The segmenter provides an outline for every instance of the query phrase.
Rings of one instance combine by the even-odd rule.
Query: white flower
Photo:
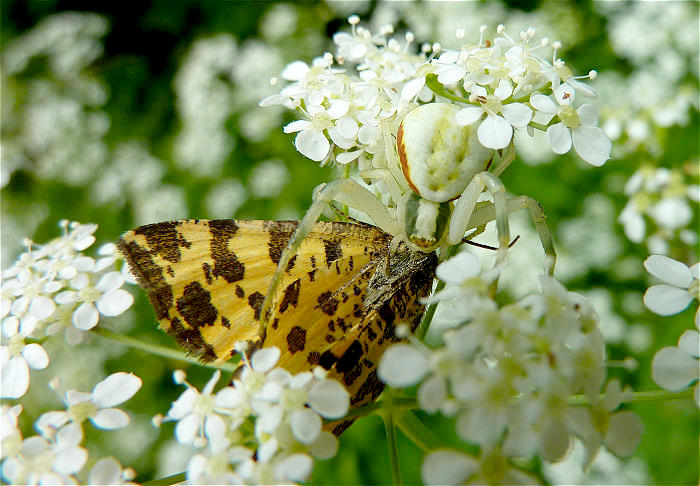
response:
[[[117,460],[112,457],[105,457],[96,462],[90,472],[88,479],[88,484],[93,485],[135,485],[131,480],[135,477],[136,472],[129,468],[123,470],[121,465]]]
[[[429,362],[427,357],[412,345],[408,344],[395,344],[388,348],[382,356],[377,370],[379,378],[386,383],[393,387],[401,388],[410,386],[419,382],[429,372]]]
[[[122,372],[118,372],[109,376],[94,387],[92,393],[88,393],[71,390],[65,393],[64,401],[68,408],[64,411],[52,411],[44,414],[36,421],[36,428],[45,436],[51,438],[61,427],[70,422],[80,425],[88,418],[97,428],[108,429],[114,429],[126,427],[130,420],[128,414],[120,409],[113,407],[127,401],[136,394],[143,384],[140,378],[132,374]]]
[[[651,286],[644,295],[644,304],[654,313],[665,316],[676,314],[687,308],[691,301],[699,298],[700,274],[700,262],[689,268],[683,263],[662,255],[652,255],[645,260],[644,265],[648,272],[667,283]],[[698,322],[698,312],[696,312],[695,318],[696,326]]]
[[[87,451],[79,445],[83,437],[81,427],[77,424],[70,424],[57,432],[55,441],[49,441],[41,436],[33,436],[24,440],[20,451],[16,455],[6,458],[2,465],[2,475],[15,484],[77,484],[77,480],[72,476],[82,469],[88,457]]]
[[[562,104],[558,106],[547,96],[538,93],[531,96],[530,103],[535,109],[549,115],[557,115],[561,121],[550,126],[547,130],[548,140],[554,153],[561,154],[568,153],[572,146],[583,160],[594,166],[601,166],[609,159],[612,145],[604,131],[597,126],[598,121],[595,107],[588,103],[582,105],[576,110],[568,104]]]
[[[19,453],[21,449],[23,441],[21,431],[19,430],[17,420],[22,411],[22,405],[16,405],[12,407],[7,405],[2,405],[0,412],[0,461],[6,457],[13,456]]]
[[[182,444],[193,444],[197,446],[204,446],[208,440],[214,442],[218,439],[222,438],[226,431],[226,425],[224,419],[216,412],[217,406],[217,395],[212,395],[213,390],[221,375],[220,370],[216,370],[201,392],[184,380],[184,371],[175,372],[175,383],[183,383],[188,387],[185,391],[172,405],[165,419],[178,421],[175,430],[176,439]]]
[[[79,273],[69,283],[74,290],[67,290],[60,293],[56,296],[56,302],[62,305],[80,302],[73,315],[73,322],[76,328],[85,331],[91,329],[97,325],[100,314],[111,317],[120,315],[128,309],[133,303],[133,296],[128,292],[120,288],[124,282],[124,277],[120,272],[115,271],[104,274],[96,284],[92,284],[88,273]]]
[[[37,343],[25,343],[26,336],[19,331],[20,325],[17,317],[11,316],[4,319],[2,323],[2,334],[9,339],[9,345],[0,346],[0,398],[21,398],[26,392],[30,383],[30,374],[29,369],[45,369],[49,363],[49,356],[43,347]]]
[[[513,127],[524,128],[532,120],[532,110],[523,103],[512,102],[504,104],[503,101],[509,98],[512,94],[512,86],[507,80],[501,79],[498,87],[494,91],[493,95],[488,95],[486,90],[477,84],[471,88],[472,98],[482,105],[466,107],[456,113],[455,118],[459,125],[470,125],[481,119],[485,113],[486,119],[480,123],[477,133],[479,141],[486,148],[499,149],[507,147],[513,136]]]

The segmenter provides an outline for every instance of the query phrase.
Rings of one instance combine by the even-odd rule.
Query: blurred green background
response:
[[[557,276],[570,288],[592,298],[600,315],[612,361],[632,356],[640,363],[634,371],[612,368],[609,373],[638,390],[658,389],[649,376],[654,351],[674,344],[683,330],[692,327],[692,309],[671,318],[656,317],[641,306],[641,296],[650,283],[640,264],[651,252],[650,244],[629,242],[616,219],[629,199],[623,185],[640,166],[675,168],[687,184],[698,183],[698,4],[694,2],[635,3],[621,2],[355,2],[299,3],[195,1],[124,2],[4,1],[0,5],[2,28],[2,265],[8,267],[20,251],[23,236],[42,243],[58,235],[58,219],[99,223],[98,242],[115,241],[123,231],[138,225],[167,219],[205,218],[295,219],[309,206],[314,186],[339,175],[334,167],[321,168],[298,153],[281,126],[297,118],[291,112],[256,106],[260,99],[280,89],[268,83],[289,61],[310,59],[332,49],[331,34],[347,29],[346,16],[356,12],[374,30],[391,22],[398,33],[412,29],[418,41],[455,46],[454,29],[461,26],[473,33],[479,25],[504,23],[512,35],[531,25],[542,35],[564,42],[559,54],[579,75],[597,69],[601,125],[614,135],[613,159],[595,171],[570,154],[556,158],[536,144],[519,150],[520,158],[502,177],[510,193],[532,195],[544,205],[561,259]],[[95,454],[110,453],[139,472],[138,481],[183,471],[189,452],[173,442],[172,424],[156,429],[148,424],[153,414],[164,413],[183,389],[172,384],[170,371],[184,367],[192,384],[204,385],[211,371],[122,348],[96,337],[74,349],[60,343],[46,344],[53,363],[47,370],[34,372],[22,419],[26,434],[40,413],[58,407],[59,399],[42,384],[60,373],[69,386],[88,391],[103,374],[128,369],[144,379],[144,389],[128,403],[134,423],[123,432],[89,432]],[[585,481],[573,468],[564,482],[686,484],[698,482],[698,412],[690,400],[633,404],[647,428],[635,457],[593,468]],[[341,448],[336,458],[315,463],[314,484],[375,484],[391,482],[382,423],[376,416],[360,420],[341,437]],[[156,332],[152,311],[143,294],[133,288],[138,300],[131,312],[113,321],[114,327],[142,340],[173,346],[168,337]],[[402,436],[399,445],[405,482],[418,483],[422,452]],[[697,261],[697,241],[688,243],[679,232],[664,233],[668,255],[691,264]],[[451,426],[432,417],[424,417],[439,437],[458,444]],[[510,258],[518,281],[518,263],[528,263],[528,243],[521,243],[521,256]],[[698,203],[691,203],[693,217],[687,228],[698,234]],[[521,297],[524,289],[507,285],[507,295]],[[647,217],[648,234],[660,229]],[[676,110],[664,119],[655,110]],[[526,223],[521,231],[536,240]]]

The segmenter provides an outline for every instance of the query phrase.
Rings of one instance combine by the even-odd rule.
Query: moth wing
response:
[[[262,303],[282,252],[297,226],[298,221],[192,220],[183,220],[146,225],[126,232],[118,242],[119,247],[155,309],[161,328],[173,336],[180,345],[203,360],[223,362],[235,354],[234,345],[237,341],[259,341],[259,320]],[[388,236],[370,226],[370,236],[357,225],[320,222],[316,224],[287,268],[279,291],[272,304],[278,306],[284,303],[289,282],[299,281],[303,275],[316,287],[325,284],[327,280],[310,281],[309,275],[324,267],[328,270],[347,247],[344,238],[363,235],[366,241],[376,241],[376,246],[386,245]],[[379,250],[369,245],[366,252],[357,256],[360,267]],[[329,285],[335,285],[336,280],[328,280]]]

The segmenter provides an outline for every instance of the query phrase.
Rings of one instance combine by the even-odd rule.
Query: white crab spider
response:
[[[440,248],[440,253],[444,258],[446,247],[462,243],[466,231],[483,227],[488,221],[496,220],[499,242],[496,265],[504,261],[510,240],[508,213],[523,208],[528,208],[547,256],[548,273],[553,273],[555,254],[542,207],[534,199],[524,196],[507,199],[505,189],[498,176],[514,158],[511,148],[500,157],[498,152],[483,147],[477,140],[476,125],[461,126],[456,123],[454,114],[461,108],[455,105],[443,103],[430,103],[415,108],[404,117],[396,133],[396,146],[392,137],[393,130],[385,130],[387,170],[378,169],[361,173],[365,177],[385,181],[396,207],[390,209],[368,190],[350,179],[340,179],[324,184],[316,194],[314,200],[282,254],[263,306],[262,315],[266,316],[269,305],[285,268],[318,218],[331,202],[335,201],[365,213],[381,230],[394,236],[392,250],[402,241],[415,251],[430,252]],[[493,196],[493,203],[486,203],[476,209],[478,198],[485,189]],[[493,173],[486,170],[497,157],[501,160]]]

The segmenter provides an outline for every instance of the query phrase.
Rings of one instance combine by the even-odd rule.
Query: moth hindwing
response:
[[[402,246],[391,255],[387,254],[391,236],[372,226],[348,223],[317,222],[287,267],[272,303],[268,327],[261,336],[259,331],[260,309],[281,255],[298,224],[294,221],[184,220],[146,225],[125,233],[117,244],[152,304],[161,327],[188,351],[205,361],[224,362],[234,354],[234,343],[247,340],[255,346],[278,346],[283,353],[279,363],[293,373],[321,365],[348,387],[354,406],[376,398],[382,387],[376,376],[376,364],[386,345],[395,340],[394,325],[403,321],[415,329],[425,308],[419,300],[430,292],[437,262],[435,254],[416,252]]]

